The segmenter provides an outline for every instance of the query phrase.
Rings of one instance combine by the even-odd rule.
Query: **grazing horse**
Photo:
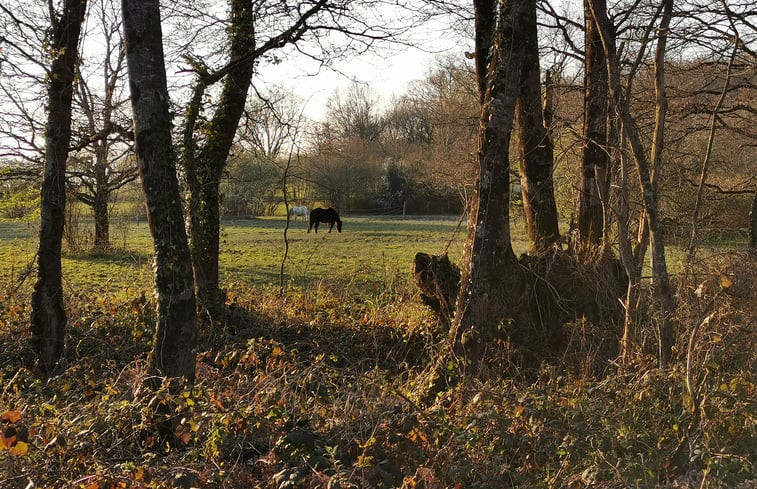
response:
[[[314,208],[310,214],[310,222],[308,232],[308,234],[313,227],[317,234],[319,223],[329,223],[328,232],[330,233],[335,222],[339,233],[342,231],[342,223],[336,210],[332,208],[325,209],[319,208]]]
[[[297,216],[302,216],[304,221],[308,219],[308,210],[307,206],[295,206],[290,209],[289,212],[290,217],[294,217],[295,222],[297,220]]]

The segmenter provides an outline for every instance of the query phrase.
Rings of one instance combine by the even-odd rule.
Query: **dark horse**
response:
[[[332,208],[325,209],[319,208],[315,208],[310,213],[308,234],[313,227],[317,234],[319,223],[329,223],[328,232],[330,233],[335,222],[338,230],[341,234],[342,227],[342,223],[336,210]]]

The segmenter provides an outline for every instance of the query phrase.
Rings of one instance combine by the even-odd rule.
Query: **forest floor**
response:
[[[21,222],[0,223],[0,488],[67,487],[86,488],[426,488],[753,488],[757,487],[757,260],[737,251],[719,249],[705,253],[694,268],[676,267],[678,341],[673,364],[661,370],[655,365],[653,314],[641,318],[632,355],[622,366],[616,362],[618,325],[592,324],[580,318],[566,326],[569,340],[562,352],[529,369],[508,362],[504,344],[501,364],[429,400],[424,398],[448,334],[420,301],[409,274],[413,256],[417,251],[461,257],[465,228],[455,219],[346,217],[343,234],[307,234],[303,222],[292,223],[289,254],[280,286],[284,223],[277,218],[223,223],[222,282],[228,293],[228,316],[201,330],[195,386],[181,392],[144,390],[145,366],[155,325],[149,240],[145,224],[127,224],[113,252],[98,254],[67,249],[64,258],[64,291],[69,323],[62,373],[45,381],[35,375],[29,345],[29,296],[34,277],[34,228]],[[167,420],[174,431],[161,439],[152,428]]]

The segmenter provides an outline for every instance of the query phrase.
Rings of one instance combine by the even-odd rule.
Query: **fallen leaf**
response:
[[[0,416],[0,421],[8,423],[16,423],[20,420],[22,416],[20,412],[16,411],[7,411]]]
[[[28,452],[28,444],[21,441],[17,441],[14,446],[10,447],[9,453],[13,456],[25,456]]]
[[[725,290],[729,289],[733,284],[734,282],[727,276],[723,274],[723,275],[720,276],[720,287]]]

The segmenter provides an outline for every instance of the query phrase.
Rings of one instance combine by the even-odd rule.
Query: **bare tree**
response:
[[[651,175],[652,167],[650,160],[655,161],[656,154],[662,150],[662,142],[659,138],[653,141],[654,149],[648,158],[630,108],[630,102],[621,87],[620,70],[617,54],[612,44],[611,27],[608,20],[599,16],[594,0],[589,0],[589,9],[596,20],[602,44],[606,55],[609,95],[615,106],[615,111],[619,114],[624,134],[628,139],[638,175],[643,205],[649,231],[655,286],[660,305],[660,318],[658,330],[659,342],[659,359],[661,366],[670,362],[674,338],[672,316],[676,306],[668,273],[656,192]],[[665,42],[672,11],[672,0],[665,0],[662,5],[664,12],[661,19],[659,29],[661,33],[658,39],[656,62],[663,63],[665,52]],[[664,125],[664,103],[658,102],[658,124]],[[659,64],[658,82],[664,86],[663,65]],[[664,132],[664,127],[657,127],[655,133],[660,135]]]
[[[245,99],[256,65],[268,58],[278,59],[276,54],[285,48],[292,47],[325,64],[338,55],[368,49],[376,42],[390,37],[402,28],[392,28],[373,23],[375,10],[384,4],[380,1],[354,2],[346,0],[314,0],[303,2],[232,0],[229,24],[228,60],[218,69],[209,68],[197,58],[188,58],[197,77],[184,123],[181,159],[186,171],[190,192],[189,203],[191,246],[199,307],[212,315],[222,307],[225,295],[219,286],[218,273],[219,234],[219,185],[227,157],[237,129]],[[224,82],[212,116],[203,116],[203,100],[209,88],[219,82]],[[340,35],[348,39],[344,49],[337,49],[328,38]]]
[[[50,14],[58,14],[59,4],[47,9],[41,5],[7,1],[0,4],[0,82],[0,92],[3,103],[0,107],[0,156],[14,160],[14,173],[24,178],[38,177],[44,167],[45,151],[45,126],[48,116],[43,102],[48,96],[49,86],[47,77],[50,68],[45,61],[50,59],[50,48],[48,34],[52,35],[52,27],[57,21],[50,21]]]
[[[301,114],[304,103],[291,95],[291,91],[281,87],[275,87],[267,93],[256,93],[257,98],[247,103],[243,117],[243,122],[239,130],[239,142],[243,150],[252,153],[254,156],[270,160],[275,160],[283,156],[292,140],[292,131],[294,127],[301,126],[305,121],[301,120]]]
[[[38,256],[38,276],[32,299],[32,333],[33,345],[42,371],[46,376],[53,373],[63,352],[67,319],[63,302],[61,259],[61,248],[66,205],[65,186],[65,174],[71,134],[71,110],[75,68],[78,61],[79,38],[86,10],[86,0],[64,0],[60,12],[51,9],[51,45],[52,61],[48,74],[49,78],[45,150],[45,163],[42,187],[41,216]]]
[[[331,96],[328,102],[325,122],[319,126],[315,141],[315,149],[311,162],[311,176],[321,196],[333,206],[341,210],[352,210],[356,208],[365,208],[367,204],[365,196],[372,196],[378,189],[385,153],[381,146],[381,139],[384,128],[383,118],[378,108],[378,96],[367,87],[354,82],[345,93],[337,90]]]
[[[230,18],[230,49],[229,64],[219,72],[211,73],[198,62],[194,62],[198,77],[187,112],[183,133],[182,160],[190,193],[189,200],[189,229],[191,237],[191,251],[195,286],[199,307],[213,316],[225,301],[225,295],[219,286],[218,265],[220,226],[220,208],[219,189],[221,176],[242,114],[252,76],[255,58],[248,55],[250,49],[255,47],[254,9],[251,0],[232,0]],[[195,137],[195,130],[200,124],[200,113],[207,88],[223,79],[223,85],[217,109],[210,121],[202,127],[202,139]]]
[[[125,54],[122,43],[120,14],[111,3],[101,0],[92,6],[91,14],[99,31],[92,33],[103,50],[101,57],[99,52],[93,67],[85,66],[86,60],[82,61],[76,81],[75,100],[75,111],[80,113],[81,118],[76,125],[73,150],[84,154],[74,159],[67,177],[77,199],[92,209],[94,217],[94,248],[101,250],[110,249],[109,216],[109,207],[113,194],[119,189],[138,178],[137,166],[126,156],[131,148],[128,140],[132,137],[123,109],[129,100],[122,93],[126,75]],[[102,81],[102,87],[92,87],[92,79]]]
[[[157,322],[153,347],[149,361],[150,374],[160,377],[182,377],[192,382],[195,376],[197,333],[197,323],[191,262],[176,171],[177,160],[171,140],[171,119],[164,61],[159,0],[122,0],[123,23],[134,121],[135,145],[143,188],[147,202],[148,220],[155,250],[155,289],[157,300]]]
[[[431,127],[431,139],[427,154],[426,167],[423,171],[423,180],[436,189],[448,190],[457,194],[464,207],[468,203],[474,181],[476,150],[477,127],[480,116],[480,107],[477,84],[475,73],[461,62],[453,59],[441,59],[438,67],[416,86],[414,95],[428,108]]]

